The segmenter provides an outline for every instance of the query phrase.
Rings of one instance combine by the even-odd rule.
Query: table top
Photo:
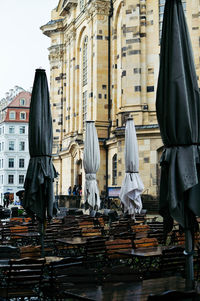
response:
[[[64,257],[52,256],[46,256],[45,259],[46,259],[46,263],[48,264],[52,262],[60,261],[60,260],[64,259]]]
[[[16,236],[25,237],[39,237],[40,235],[40,233],[38,232],[26,232],[22,233],[15,233]]]
[[[142,257],[161,256],[164,249],[166,249],[166,247],[162,247],[158,246],[159,247],[152,247],[144,248],[134,249],[122,251],[117,251],[117,253],[118,253],[132,257]]]
[[[56,241],[66,244],[71,245],[82,245],[86,244],[87,240],[85,237],[75,237],[71,238],[66,238],[56,239]]]
[[[1,259],[0,262],[0,268],[8,267],[9,265],[9,260],[11,259]]]

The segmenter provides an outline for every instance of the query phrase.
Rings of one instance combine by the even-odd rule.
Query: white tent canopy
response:
[[[100,156],[99,143],[97,134],[94,122],[92,121],[87,121],[86,124],[86,130],[84,148],[83,158],[83,162],[85,173],[85,181],[84,198],[85,202],[88,202],[90,206],[95,207],[96,204],[99,209],[100,203],[100,201],[99,192],[96,180],[96,172],[98,171],[100,164]]]
[[[140,213],[142,207],[141,194],[144,189],[143,183],[139,175],[139,164],[138,147],[135,127],[134,122],[132,118],[128,118],[126,123],[125,136],[125,175],[120,192],[119,196],[124,207],[124,211],[133,216],[134,217],[136,213]]]

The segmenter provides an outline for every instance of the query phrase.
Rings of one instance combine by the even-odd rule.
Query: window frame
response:
[[[20,120],[26,120],[26,112],[20,112]],[[24,118],[22,118],[22,116],[24,113]]]
[[[19,141],[19,151],[25,151],[25,141]],[[23,144],[23,148],[22,146]]]
[[[15,126],[9,126],[9,134],[14,134],[15,132]],[[13,131],[11,131],[12,128]]]
[[[8,174],[8,184],[14,184],[14,175],[12,174]],[[12,179],[12,181],[9,180]]]
[[[9,111],[9,120],[16,120],[16,112],[14,111]],[[13,114],[13,118],[11,118],[11,114]]]
[[[11,140],[9,140],[8,143],[8,150],[11,151],[15,151],[15,141]],[[12,149],[10,144],[12,143],[13,145],[13,149]]]
[[[117,153],[115,153],[112,158],[112,185],[117,185]]]
[[[26,130],[25,126],[20,126],[19,129],[19,134],[25,134]],[[22,130],[23,129],[25,130]]]
[[[23,158],[19,158],[19,168],[25,168],[25,159]],[[20,163],[24,162],[23,163],[23,164]],[[22,160],[23,160],[23,161],[22,162]],[[22,165],[24,166],[21,166]]]
[[[83,43],[83,48],[82,65],[82,83],[83,87],[87,85],[88,81],[88,36],[85,36]]]
[[[8,168],[14,168],[14,160],[15,162],[14,158],[8,158]],[[11,160],[12,160],[12,161],[11,162]],[[11,165],[11,163],[12,163],[12,164]]]
[[[26,104],[26,99],[25,98],[21,98],[20,101],[20,106],[25,106]],[[22,102],[23,100],[23,104]]]
[[[23,175],[19,175],[18,179],[18,183],[19,185],[23,185],[24,184],[25,176]],[[21,182],[20,183],[20,178],[23,177],[23,181]]]

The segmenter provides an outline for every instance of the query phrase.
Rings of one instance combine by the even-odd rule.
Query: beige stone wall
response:
[[[87,120],[94,120],[100,142],[101,162],[97,177],[100,193],[104,192],[106,188],[106,151],[108,158],[108,187],[113,186],[112,179],[112,159],[115,153],[117,154],[117,182],[116,186],[121,186],[125,172],[124,161],[124,127],[127,116],[133,116],[137,131],[140,165],[140,173],[145,187],[145,191],[153,195],[157,195],[159,179],[159,159],[162,149],[162,144],[157,123],[155,107],[157,80],[159,69],[159,54],[160,50],[159,31],[159,0],[113,0],[113,14],[111,18],[110,81],[110,120],[108,120],[109,112],[108,102],[109,98],[108,75],[109,68],[108,63],[108,28],[110,0],[98,0],[86,1],[82,11],[78,0],[75,5],[70,1],[59,0],[57,9],[52,11],[52,21],[42,27],[42,32],[51,38],[51,45],[49,54],[51,73],[50,91],[54,133],[54,163],[60,175],[59,180],[59,193],[67,194],[67,187],[75,185],[82,175],[82,186],[84,191],[84,169],[82,165],[84,142],[83,105],[83,93],[87,91]],[[199,41],[200,33],[200,5],[199,0],[186,0],[186,15],[192,42],[198,79],[200,78],[200,45]],[[83,86],[83,52],[84,42],[87,37],[87,83]]]

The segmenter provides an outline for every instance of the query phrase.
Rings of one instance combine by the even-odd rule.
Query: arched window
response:
[[[112,159],[112,185],[117,185],[117,154],[115,154]]]
[[[83,43],[83,86],[87,85],[87,59],[88,43],[88,37],[86,36]]]

